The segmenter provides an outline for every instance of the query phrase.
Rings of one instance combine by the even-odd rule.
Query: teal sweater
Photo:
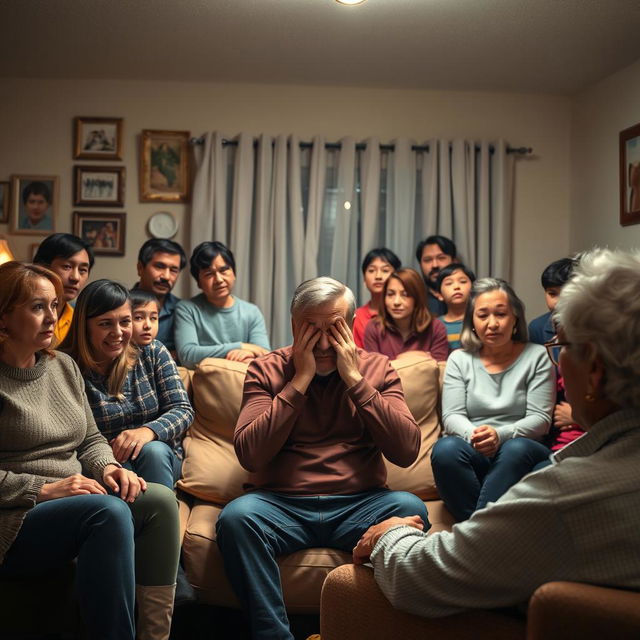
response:
[[[180,300],[175,311],[174,336],[179,360],[182,365],[191,368],[207,357],[224,358],[229,351],[241,348],[241,343],[252,343],[269,350],[270,347],[263,315],[257,306],[233,296],[234,305],[227,308],[219,308],[208,302],[203,293],[188,300]]]

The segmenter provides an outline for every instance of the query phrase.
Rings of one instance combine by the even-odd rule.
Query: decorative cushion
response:
[[[233,434],[242,399],[243,385],[247,364],[208,357],[197,366],[192,379],[192,393],[195,418],[184,439],[185,457],[182,469],[182,477],[178,482],[178,488],[196,497],[222,506],[243,493],[242,485],[247,481],[248,473],[239,464],[232,443]]]
[[[439,416],[440,368],[437,362],[428,356],[418,353],[410,352],[393,361],[392,364],[400,376],[407,404],[421,430],[421,449],[415,462],[407,468],[401,468],[385,460],[388,474],[387,483],[391,489],[408,491],[414,493],[423,500],[438,499],[438,493],[436,489],[430,462],[431,451],[441,432]]]

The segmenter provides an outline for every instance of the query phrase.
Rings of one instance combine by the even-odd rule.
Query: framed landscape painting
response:
[[[122,256],[125,252],[126,213],[86,212],[74,211],[73,216],[73,233],[91,245],[96,255],[113,256]]]
[[[48,235],[54,232],[57,211],[58,191],[58,176],[22,175],[12,175],[11,180],[11,208],[10,215],[11,221],[10,232],[14,234],[35,235]]]
[[[188,202],[190,194],[190,133],[186,131],[175,131],[143,130],[141,138],[140,197],[141,202]]]
[[[620,170],[620,224],[624,226],[640,223],[640,123],[619,133]]]
[[[124,203],[125,173],[125,167],[119,166],[102,167],[98,166],[74,166],[74,204],[78,206],[105,206],[122,207]]]
[[[122,160],[123,118],[85,117],[75,117],[74,122],[74,159],[107,160]]]

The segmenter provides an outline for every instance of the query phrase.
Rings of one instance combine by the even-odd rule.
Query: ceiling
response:
[[[95,78],[331,85],[453,90],[480,90],[545,93],[572,95],[640,58],[640,0],[368,0],[362,6],[341,6],[333,0],[0,0],[0,77]]]

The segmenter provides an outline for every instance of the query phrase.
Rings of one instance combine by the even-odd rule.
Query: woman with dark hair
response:
[[[364,348],[369,351],[379,352],[393,360],[403,353],[414,351],[427,352],[437,361],[447,360],[449,352],[447,334],[444,325],[430,313],[427,307],[423,280],[415,270],[408,268],[403,268],[396,271],[386,280],[383,290],[383,307],[381,316],[370,321],[365,330],[364,341]]]
[[[187,367],[193,367],[205,358],[212,357],[247,362],[256,357],[266,354],[270,349],[264,317],[257,306],[232,295],[236,279],[234,254],[221,242],[203,242],[194,249],[190,261],[190,271],[202,292],[189,300],[183,300],[178,303],[175,313],[175,341],[180,362]]]
[[[80,293],[87,281],[94,264],[94,254],[90,245],[77,236],[66,233],[55,233],[44,239],[38,248],[34,257],[33,262],[47,267],[57,274],[62,281],[64,292],[58,311],[58,320],[54,329],[55,336],[58,344],[63,341],[70,327],[74,309],[70,304]]]
[[[103,279],[90,283],[79,296],[71,330],[62,348],[75,359],[85,377],[85,390],[98,427],[110,443],[117,460],[142,475],[149,481],[161,483],[172,489],[180,474],[183,454],[182,441],[185,432],[193,419],[193,411],[175,364],[166,348],[156,340],[139,349],[132,341],[132,307],[129,292],[124,286],[113,281]]]
[[[134,586],[137,593],[139,615],[136,638],[150,640],[169,637],[155,632],[171,616],[171,609],[158,604],[158,581],[165,566],[173,583],[178,556],[179,530],[174,494],[164,487],[151,484],[121,466],[96,426],[85,396],[82,376],[73,360],[63,353],[51,351],[58,305],[64,294],[59,276],[41,266],[10,262],[0,266],[0,576],[22,575],[57,568],[77,558],[76,583],[80,607],[88,638],[118,640],[134,639]]]
[[[443,386],[442,419],[445,436],[436,442],[431,458],[436,485],[446,506],[458,521],[466,520],[475,511],[498,499],[508,489],[549,455],[549,449],[539,442],[549,429],[555,398],[555,373],[543,347],[529,342],[523,304],[504,280],[485,278],[474,282],[464,319],[461,337],[462,348],[453,352],[447,362]]]
[[[362,270],[365,286],[372,296],[368,303],[356,309],[353,327],[353,335],[355,344],[360,348],[364,348],[364,333],[367,325],[371,319],[377,316],[382,305],[383,291],[384,285],[389,276],[401,267],[401,262],[397,255],[387,248],[375,248],[368,252],[362,261]]]

